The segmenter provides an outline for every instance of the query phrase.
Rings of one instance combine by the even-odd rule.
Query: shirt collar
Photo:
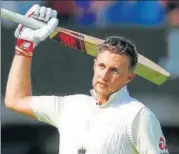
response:
[[[129,93],[127,89],[127,86],[125,86],[123,87],[114,93],[111,94],[107,103],[102,105],[100,105],[100,108],[108,107],[110,104],[110,106],[113,105],[117,105],[125,102],[123,101],[126,100],[129,95]],[[96,93],[94,89],[90,90],[90,92],[93,98],[94,97],[96,100]]]

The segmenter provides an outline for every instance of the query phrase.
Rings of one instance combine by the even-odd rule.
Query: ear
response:
[[[136,75],[134,72],[131,72],[128,77],[128,83],[134,79]]]

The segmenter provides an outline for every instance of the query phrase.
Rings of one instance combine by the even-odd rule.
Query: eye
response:
[[[114,73],[118,74],[119,73],[119,69],[115,68],[111,68],[111,72]]]

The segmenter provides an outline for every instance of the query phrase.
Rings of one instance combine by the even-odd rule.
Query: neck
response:
[[[100,105],[105,104],[108,102],[109,96],[103,96],[97,95],[97,100]]]

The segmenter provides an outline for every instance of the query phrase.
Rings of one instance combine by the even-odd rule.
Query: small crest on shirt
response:
[[[86,149],[82,147],[78,149],[78,154],[85,154],[86,153]]]

